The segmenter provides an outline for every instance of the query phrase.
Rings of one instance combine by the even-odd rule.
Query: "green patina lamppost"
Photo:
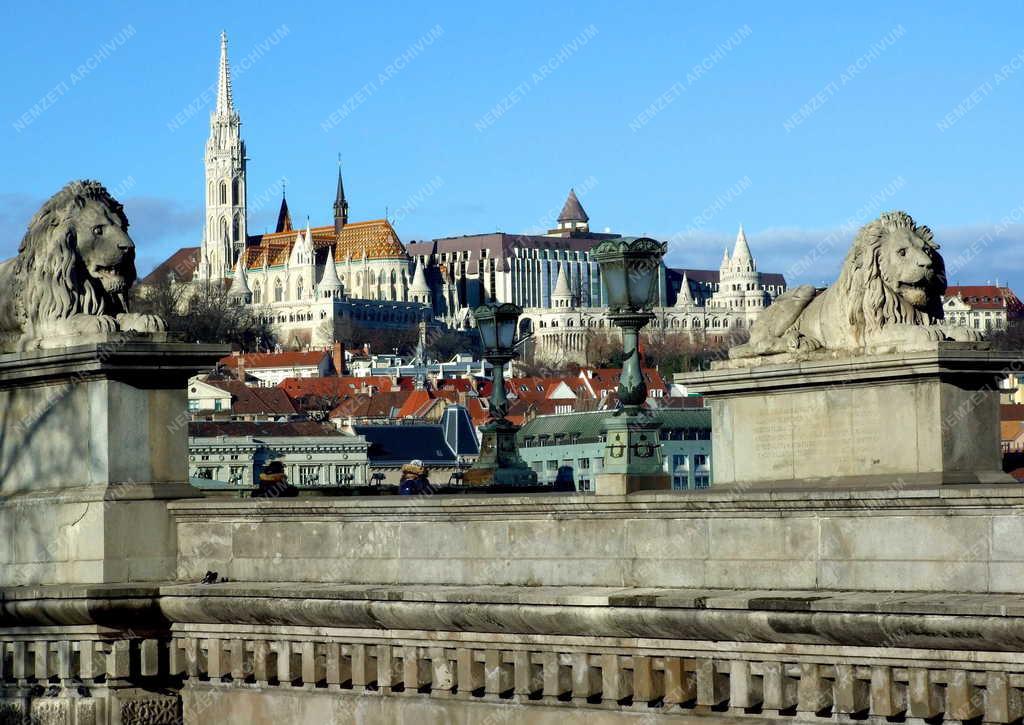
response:
[[[466,472],[464,479],[469,484],[534,485],[537,481],[537,475],[519,456],[516,443],[516,434],[519,428],[507,419],[508,403],[504,382],[504,368],[515,356],[516,335],[521,308],[515,305],[491,302],[476,308],[473,312],[484,350],[483,355],[492,366],[493,380],[490,402],[490,421],[482,427],[480,454],[475,464]]]
[[[659,434],[661,423],[642,409],[647,396],[647,387],[642,373],[639,346],[640,332],[654,317],[651,308],[656,300],[659,267],[668,245],[646,237],[624,237],[603,242],[594,250],[593,255],[600,267],[607,294],[608,306],[607,318],[622,331],[625,355],[618,392],[623,408],[604,422],[607,433],[603,473],[597,477],[597,494],[622,494],[634,491],[670,488],[670,478],[664,473]]]

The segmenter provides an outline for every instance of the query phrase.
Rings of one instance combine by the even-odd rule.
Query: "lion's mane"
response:
[[[101,315],[116,315],[125,310],[122,301],[106,292],[100,281],[91,275],[80,255],[73,221],[76,211],[90,204],[101,204],[127,229],[127,220],[122,207],[98,181],[72,181],[47,200],[32,218],[20,245],[13,273],[16,290],[15,315],[23,330],[28,330],[48,321],[68,318],[76,314]],[[135,282],[135,265],[125,265],[126,289]]]
[[[865,332],[878,330],[889,324],[931,324],[943,318],[941,297],[947,287],[944,265],[932,232],[927,226],[917,225],[909,215],[901,211],[883,213],[879,218],[862,227],[847,255],[837,282],[827,293],[839,295],[849,323],[857,339],[862,339]],[[890,240],[890,233],[898,229],[907,229],[923,240],[933,261],[934,276],[927,290],[926,304],[923,308],[910,305],[884,278],[882,248]]]

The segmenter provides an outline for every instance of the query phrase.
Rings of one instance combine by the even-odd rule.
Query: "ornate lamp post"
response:
[[[485,359],[493,365],[493,382],[490,400],[490,421],[483,426],[480,454],[475,464],[465,473],[464,481],[471,484],[526,485],[536,484],[536,474],[519,456],[516,444],[517,426],[507,420],[508,401],[504,384],[504,368],[515,356],[516,335],[521,308],[512,304],[488,303],[475,309],[473,313],[483,346]]]
[[[602,242],[593,253],[600,267],[608,298],[608,319],[622,330],[625,356],[618,392],[623,409],[605,421],[607,434],[603,472],[597,478],[597,494],[622,494],[634,491],[670,488],[670,478],[664,473],[659,436],[660,422],[641,410],[647,396],[647,387],[642,373],[639,349],[640,332],[655,316],[650,310],[656,297],[659,265],[668,245],[646,237],[626,237]]]

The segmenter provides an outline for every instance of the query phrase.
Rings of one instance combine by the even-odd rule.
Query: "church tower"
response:
[[[210,134],[205,151],[205,220],[200,277],[211,280],[223,279],[233,268],[239,252],[245,245],[247,236],[246,219],[246,168],[245,145],[240,136],[240,118],[233,105],[226,33],[222,32],[216,103],[210,122]]]
[[[340,238],[342,230],[348,222],[348,203],[346,199],[342,180],[340,154],[339,156],[336,195],[334,206],[334,220],[335,234],[336,238]]]

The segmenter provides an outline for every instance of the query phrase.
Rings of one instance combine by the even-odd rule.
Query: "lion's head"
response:
[[[68,317],[75,314],[112,315],[125,311],[124,296],[136,279],[135,246],[127,232],[128,222],[122,207],[98,181],[72,181],[49,199],[33,217],[20,246],[14,269],[15,283],[20,286],[17,315],[23,321],[31,324]]]
[[[946,288],[945,267],[931,231],[927,226],[919,225],[904,211],[886,212],[860,229],[846,258],[836,286],[844,300],[849,322],[856,331],[873,330],[894,323],[928,324],[942,317],[941,297]]]

